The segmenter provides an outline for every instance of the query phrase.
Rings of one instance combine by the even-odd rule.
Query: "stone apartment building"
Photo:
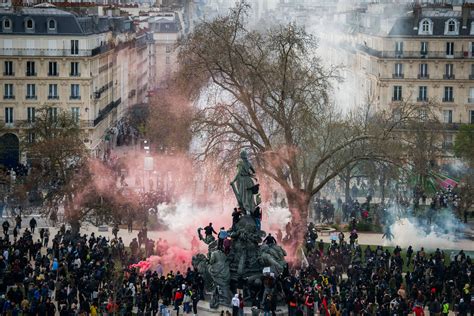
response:
[[[22,141],[33,141],[34,136],[28,130],[27,126],[35,121],[35,112],[39,107],[48,106],[53,116],[61,109],[71,113],[84,130],[85,137],[84,142],[94,155],[100,157],[111,143],[114,136],[114,127],[122,118],[129,106],[146,101],[148,61],[148,46],[151,39],[145,34],[136,34],[131,20],[123,17],[97,16],[80,15],[60,10],[49,4],[42,4],[32,7],[0,8],[0,90],[0,118],[7,130],[0,140],[13,154],[20,152],[17,156],[22,163],[26,162],[26,153],[22,151]]]
[[[339,28],[332,37],[323,38],[323,43],[329,47],[327,57],[330,63],[338,64],[343,63],[346,67],[344,75],[351,86],[348,90],[352,92],[349,100],[355,105],[369,102],[378,108],[396,112],[399,105],[403,102],[413,102],[421,105],[431,103],[436,105],[441,122],[446,123],[447,131],[443,134],[445,148],[451,148],[459,124],[474,124],[474,6],[468,3],[456,5],[448,5],[444,3],[424,3],[407,6],[393,4],[372,4],[340,14],[335,14],[334,22]]]

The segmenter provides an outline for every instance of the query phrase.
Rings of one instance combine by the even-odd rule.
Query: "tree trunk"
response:
[[[311,197],[308,193],[302,190],[296,189],[290,189],[285,191],[288,202],[289,209],[292,217],[291,220],[291,230],[290,228],[292,245],[291,249],[295,250],[304,243],[304,237],[307,229],[308,221],[308,210]]]
[[[343,177],[344,182],[345,186],[345,202],[348,203],[350,199],[350,179],[351,179],[349,174],[346,176],[345,174]]]

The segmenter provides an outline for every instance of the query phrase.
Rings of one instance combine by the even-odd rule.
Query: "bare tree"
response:
[[[315,53],[317,48],[317,41],[301,28],[292,24],[273,28],[265,32],[247,30],[245,22],[248,5],[242,1],[229,15],[198,25],[192,34],[181,43],[179,57],[181,68],[178,75],[186,90],[197,102],[199,109],[194,122],[194,131],[203,138],[204,146],[201,156],[221,161],[225,164],[235,164],[239,151],[244,148],[248,150],[256,162],[260,172],[277,182],[285,192],[292,216],[293,230],[296,240],[301,240],[307,220],[310,198],[349,165],[361,160],[388,159],[389,148],[396,145],[394,131],[400,122],[413,113],[413,107],[401,107],[401,116],[395,120],[391,113],[373,113],[370,106],[343,117],[331,103],[331,83],[338,79],[337,68],[324,68]]]

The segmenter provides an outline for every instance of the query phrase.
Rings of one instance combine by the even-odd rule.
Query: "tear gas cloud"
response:
[[[385,245],[398,246],[405,248],[411,245],[412,247],[417,248],[425,247],[427,249],[445,248],[446,249],[455,249],[459,247],[458,241],[465,236],[463,236],[465,228],[464,224],[456,217],[451,209],[445,209],[433,211],[428,211],[428,215],[421,217],[415,217],[411,214],[411,210],[404,211],[400,206],[393,206],[388,209],[388,221],[390,223],[390,230],[394,236],[391,241],[385,240]]]

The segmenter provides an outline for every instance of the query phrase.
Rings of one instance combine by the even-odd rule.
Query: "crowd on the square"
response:
[[[0,240],[0,315],[65,316],[88,315],[161,315],[198,314],[198,301],[211,298],[205,290],[204,277],[193,269],[178,262],[172,267],[159,265],[142,273],[131,265],[152,255],[164,255],[170,246],[164,238],[155,241],[148,238],[146,228],[142,228],[127,247],[118,233],[119,227],[114,227],[110,237],[91,235],[75,235],[63,225],[53,236],[47,228],[39,228],[35,216],[27,220],[18,215],[12,220],[3,220],[3,236]],[[275,315],[277,308],[287,308],[289,316],[310,315],[390,315],[425,314],[427,309],[430,315],[446,315],[453,310],[460,316],[474,314],[472,259],[462,251],[451,259],[438,249],[431,253],[422,249],[391,249],[357,245],[358,234],[354,226],[347,233],[341,232],[328,244],[319,239],[317,227],[310,223],[306,234],[305,257],[301,259],[302,265],[292,263],[280,274],[262,275],[261,286],[257,288],[247,285],[244,279],[239,280],[238,291],[229,303],[234,315],[242,315],[244,307],[251,307],[256,314]],[[226,252],[230,246],[225,228],[216,233],[211,224],[204,229],[206,235],[217,235],[219,249]],[[350,217],[361,216],[367,206],[354,201],[350,206]],[[268,244],[283,242],[281,232],[274,237],[270,234],[262,241]],[[260,228],[261,222],[261,209],[253,215]],[[233,209],[233,226],[239,219],[238,210]],[[322,208],[331,209],[326,199],[318,202]],[[197,249],[195,237],[189,245]]]

